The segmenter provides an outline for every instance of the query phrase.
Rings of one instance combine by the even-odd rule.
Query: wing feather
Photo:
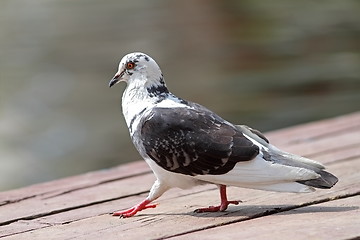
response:
[[[190,108],[154,108],[148,116],[142,120],[140,134],[143,141],[143,146],[148,156],[163,168],[169,171],[190,175],[203,175],[208,174],[217,175],[229,172],[239,161],[249,161],[255,158],[259,151],[259,147],[245,137],[239,129],[210,111],[198,110]]]

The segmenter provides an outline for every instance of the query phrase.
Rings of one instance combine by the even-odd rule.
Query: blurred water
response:
[[[360,5],[358,1],[264,1],[142,1],[90,0],[66,1],[44,0],[2,0],[0,4],[0,158],[0,191],[97,169],[109,167],[139,158],[130,141],[125,123],[121,114],[120,101],[124,86],[118,85],[112,90],[107,87],[108,82],[115,72],[119,59],[128,52],[144,51],[157,60],[162,69],[169,88],[176,94],[186,99],[201,103],[232,122],[246,124],[265,131],[360,110]]]

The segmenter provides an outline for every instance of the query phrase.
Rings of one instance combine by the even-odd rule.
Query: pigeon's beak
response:
[[[119,72],[115,74],[115,76],[111,79],[109,83],[109,87],[112,87],[113,86],[122,80],[123,79],[121,79],[124,74],[125,71],[123,71],[121,72],[119,74]]]

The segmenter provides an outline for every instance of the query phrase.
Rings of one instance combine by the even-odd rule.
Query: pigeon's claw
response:
[[[218,188],[219,186],[221,200],[221,204],[218,206],[210,206],[207,208],[201,208],[197,209],[194,211],[195,213],[212,212],[219,212],[225,211],[230,204],[238,205],[241,201],[228,201],[227,199],[226,190],[226,186],[224,185],[219,185]]]
[[[213,212],[221,212],[225,211],[230,204],[238,205],[241,201],[225,201],[227,202],[223,202],[218,206],[210,206],[207,208],[200,208],[195,210],[194,212],[196,213]]]
[[[154,208],[158,205],[154,204],[148,204],[152,201],[146,199],[145,200],[138,204],[133,207],[126,210],[121,211],[117,211],[112,214],[114,216],[120,216],[121,218],[125,218],[133,216],[138,212],[145,209],[150,208]]]

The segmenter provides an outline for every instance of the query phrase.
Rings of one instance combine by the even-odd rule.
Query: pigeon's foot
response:
[[[212,212],[219,212],[225,211],[230,204],[238,205],[241,201],[228,201],[227,199],[226,190],[226,186],[224,185],[219,185],[218,188],[219,186],[221,200],[221,204],[218,206],[210,206],[207,208],[201,208],[197,209],[194,211],[195,213]]]
[[[222,202],[221,205],[217,206],[210,206],[207,208],[200,208],[195,210],[194,212],[196,213],[213,212],[220,212],[225,211],[230,204],[238,205],[241,201],[225,201],[227,202]]]
[[[121,211],[117,211],[112,214],[114,216],[120,216],[120,218],[125,218],[133,216],[138,212],[145,209],[150,208],[154,208],[158,205],[154,204],[148,204],[152,201],[146,199],[145,200],[138,204],[133,207],[126,210]]]

